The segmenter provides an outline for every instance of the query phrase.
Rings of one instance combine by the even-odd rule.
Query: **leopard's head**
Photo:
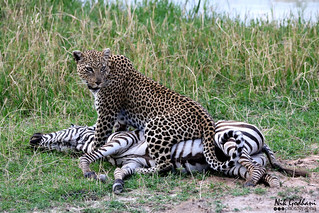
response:
[[[77,71],[82,80],[86,83],[89,89],[94,93],[98,92],[101,88],[106,86],[107,84],[107,77],[110,71],[108,64],[108,60],[110,56],[110,49],[108,48],[100,52],[101,51],[90,50],[83,52],[77,50],[73,52],[73,57],[77,64]]]

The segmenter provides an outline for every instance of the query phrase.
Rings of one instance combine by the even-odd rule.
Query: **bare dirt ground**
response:
[[[154,191],[149,191],[147,187],[136,190],[127,191],[120,195],[105,196],[98,200],[86,202],[86,207],[65,206],[54,208],[47,212],[59,212],[63,211],[72,212],[90,212],[85,210],[88,207],[98,209],[106,209],[102,202],[113,200],[122,202],[134,209],[134,212],[149,212],[188,213],[202,213],[245,212],[285,212],[289,213],[302,212],[319,212],[319,155],[314,155],[303,159],[288,161],[280,161],[284,165],[293,168],[294,166],[316,172],[311,172],[309,177],[288,177],[278,172],[274,171],[269,172],[276,175],[280,180],[283,185],[279,188],[270,188],[259,184],[256,188],[247,189],[240,186],[245,182],[243,180],[225,177],[210,175],[203,180],[198,182],[194,190],[195,198],[180,202],[169,202],[165,201],[158,203],[151,202],[154,195]],[[173,197],[177,196],[177,192],[182,190],[176,187],[168,196],[165,192],[163,196]],[[139,196],[142,196],[145,202],[138,202]],[[115,212],[132,212],[127,210],[120,210]],[[211,184],[217,185],[211,188]]]
[[[319,172],[312,172],[310,177],[305,178],[303,177],[287,177],[277,172],[272,172],[279,177],[283,186],[278,189],[264,187],[265,189],[262,194],[251,193],[244,195],[237,196],[231,195],[227,195],[221,198],[220,208],[215,206],[215,210],[210,208],[209,203],[214,203],[214,200],[210,200],[209,198],[185,201],[178,205],[173,207],[168,212],[172,213],[179,212],[187,213],[204,212],[216,212],[216,210],[220,212],[319,212]],[[319,156],[311,156],[306,158],[292,161],[284,161],[283,163],[291,167],[296,166],[300,168],[314,169],[319,167]],[[234,183],[234,178],[217,177],[213,176],[206,179],[205,182],[214,182],[219,181],[223,182],[232,189]],[[279,203],[276,205],[276,198]]]

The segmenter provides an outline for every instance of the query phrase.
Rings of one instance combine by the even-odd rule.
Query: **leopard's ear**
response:
[[[74,59],[76,62],[80,61],[83,57],[83,55],[81,51],[77,50],[75,50],[74,52],[73,50],[73,55]]]
[[[109,48],[107,48],[103,50],[103,54],[106,59],[107,60],[108,60],[111,54],[111,52]]]

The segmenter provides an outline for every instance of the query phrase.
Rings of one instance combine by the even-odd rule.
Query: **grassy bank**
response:
[[[223,119],[241,120],[255,124],[264,131],[268,143],[280,158],[295,159],[319,152],[314,146],[318,142],[319,110],[318,56],[319,42],[318,35],[319,25],[290,20],[284,25],[260,21],[251,23],[247,26],[238,21],[207,11],[211,14],[197,14],[195,10],[185,13],[181,8],[166,1],[143,3],[134,7],[117,4],[93,3],[83,4],[79,1],[38,2],[30,0],[21,2],[11,1],[0,2],[0,211],[24,211],[41,210],[69,203],[77,203],[84,200],[98,200],[105,195],[112,198],[104,203],[107,209],[123,209],[127,211],[138,211],[134,206],[126,206],[110,194],[111,183],[105,185],[84,180],[77,166],[77,159],[67,154],[44,152],[35,152],[28,148],[28,140],[34,132],[51,132],[68,127],[71,123],[86,125],[94,125],[96,117],[91,96],[77,75],[71,52],[77,50],[111,48],[113,53],[127,55],[139,71],[172,89],[196,100],[206,107],[216,120]],[[186,187],[184,182],[190,182],[189,187],[203,177],[199,175],[191,178],[168,176],[163,179],[156,176],[135,177],[128,181],[128,187],[134,190],[144,187],[149,187],[152,193],[159,191],[168,194],[163,188]],[[168,202],[177,202],[199,195],[185,190]],[[160,207],[161,200],[168,200],[166,196],[154,198]],[[141,196],[139,202],[151,202]],[[106,167],[111,178],[112,168]],[[95,165],[98,170],[101,165]]]

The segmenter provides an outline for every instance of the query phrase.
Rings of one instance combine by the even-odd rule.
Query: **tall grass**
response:
[[[91,96],[76,74],[75,64],[71,56],[73,50],[97,49],[110,48],[114,54],[123,54],[132,60],[135,68],[149,77],[180,93],[195,99],[208,109],[215,119],[233,119],[251,122],[262,128],[270,145],[283,158],[294,158],[318,152],[318,147],[314,146],[317,140],[319,121],[318,49],[319,45],[318,36],[319,25],[300,21],[289,20],[283,25],[261,21],[252,22],[248,25],[210,11],[200,15],[197,10],[185,12],[182,8],[167,1],[144,1],[136,5],[126,5],[104,1],[40,1],[28,0],[24,1],[6,0],[0,2],[0,193],[0,210],[13,211],[33,210],[47,208],[57,202],[65,202],[81,199],[75,195],[84,188],[83,193],[90,198],[108,194],[104,187],[98,184],[92,185],[83,179],[77,180],[81,176],[74,158],[56,153],[38,153],[28,149],[28,138],[36,131],[55,131],[66,127],[71,123],[93,125],[96,117]],[[13,206],[15,198],[21,202]]]
[[[76,49],[101,49],[108,46],[116,54],[124,54],[132,60],[136,69],[179,92],[189,95],[196,99],[208,93],[212,96],[221,96],[232,91],[241,92],[248,96],[273,94],[298,98],[312,98],[318,91],[318,38],[317,34],[318,26],[293,22],[280,27],[270,23],[252,23],[248,26],[213,13],[212,15],[200,15],[190,18],[179,7],[164,1],[143,3],[134,7],[101,2],[94,3],[87,2],[83,5],[77,1],[61,1],[57,3],[39,3],[29,0],[21,3],[12,1],[1,3],[1,77],[1,113],[3,117],[13,109],[24,109],[27,117],[30,111],[42,109],[44,113],[59,111],[61,107],[57,100],[69,100],[86,98],[87,91],[83,91],[75,71],[75,66],[70,53]]]

